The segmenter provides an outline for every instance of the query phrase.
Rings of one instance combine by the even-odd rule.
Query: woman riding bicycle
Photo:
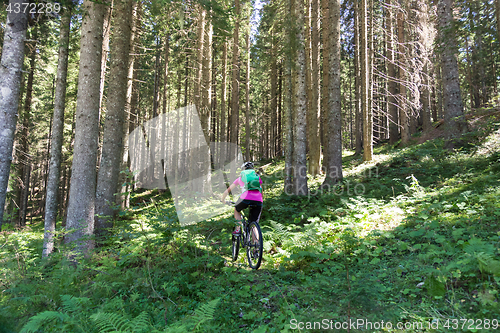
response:
[[[262,189],[261,187],[262,181],[254,169],[254,164],[251,162],[246,162],[241,165],[242,172],[241,174],[222,195],[221,202],[225,203],[225,199],[229,192],[231,191],[239,185],[244,191],[240,196],[234,208],[234,216],[237,224],[236,228],[233,232],[234,235],[241,235],[242,219],[240,212],[250,206],[249,213],[249,222],[254,221],[258,222],[262,211],[263,203]],[[256,181],[258,177],[258,185]]]

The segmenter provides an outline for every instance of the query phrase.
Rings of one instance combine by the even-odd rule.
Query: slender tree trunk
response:
[[[164,61],[163,82],[163,94],[162,113],[167,113],[168,109],[168,86],[169,72],[170,50],[170,34],[167,34],[167,36],[165,36],[165,51],[164,56],[165,60]]]
[[[331,25],[329,13],[329,0],[321,0],[322,13],[323,15],[321,24],[323,32],[322,34],[323,40],[323,72],[322,79],[323,77],[321,97],[328,96],[329,78],[329,73],[328,68],[330,68],[329,62],[330,56],[329,58],[330,47],[329,49],[330,42],[327,37],[331,35],[330,34]],[[327,141],[326,136],[326,132],[323,124],[327,123],[328,107],[328,98],[322,98],[320,108],[321,106],[320,117],[321,120],[320,125],[320,142],[324,147]],[[328,157],[328,152],[325,148],[323,151],[323,169],[326,170]]]
[[[26,13],[15,13],[13,11],[7,14],[7,22],[5,26],[1,61],[0,72],[0,100],[0,207],[0,231],[2,224],[10,170],[14,140],[14,135],[16,127],[22,69],[24,57],[24,45],[26,37],[27,23],[28,18]],[[10,0],[9,4],[13,9],[16,5],[21,6],[22,0]]]
[[[277,138],[276,147],[277,145],[276,151],[282,156],[283,156],[282,145],[283,141],[282,124],[282,107],[283,85],[283,68],[282,63],[280,63],[279,68],[278,92],[278,97],[277,95],[278,100],[277,105]]]
[[[273,30],[270,37],[271,39],[271,67],[270,88],[270,92],[271,98],[270,102],[271,124],[271,143],[274,148],[276,137],[276,128],[275,130],[276,123],[277,101],[277,82],[278,78],[277,61],[277,39]]]
[[[239,133],[238,129],[239,121],[239,78],[240,74],[239,65],[239,47],[240,5],[240,0],[235,0],[234,7],[236,19],[233,34],[233,47],[232,70],[232,74],[231,111],[230,142],[234,144],[231,152],[230,153],[230,158],[235,160],[237,152],[235,148],[238,143],[238,139]],[[231,170],[231,176],[236,172]]]
[[[227,139],[226,134],[226,125],[227,103],[227,67],[228,57],[227,52],[228,44],[227,39],[224,39],[223,48],[222,62],[221,77],[221,99],[220,106],[221,104],[220,129],[220,142],[226,142]],[[226,161],[225,159],[226,157],[224,153],[221,154],[220,166],[222,167]]]
[[[295,111],[294,142],[294,189],[296,195],[308,195],[307,179],[306,150],[307,149],[306,134],[307,95],[306,84],[306,60],[305,47],[304,24],[304,4],[303,0],[295,0],[295,8],[294,15],[296,19],[296,32],[297,50],[295,50],[295,61],[296,71],[294,93],[296,97]]]
[[[106,12],[104,17],[103,26],[103,31],[101,60],[100,89],[99,100],[100,116],[102,111],[103,105],[104,92],[106,75],[107,62],[108,58],[109,46],[111,30],[113,4],[114,0],[110,0],[111,5],[106,8]]]
[[[363,132],[362,125],[362,91],[361,68],[361,53],[360,22],[360,5],[359,1],[355,1],[354,4],[355,11],[354,16],[354,27],[355,35],[354,33],[355,43],[354,54],[355,76],[355,126],[356,130],[355,141],[355,155],[361,155],[362,149],[362,136]]]
[[[93,243],[86,238],[93,234],[95,213],[96,183],[97,142],[99,128],[98,124],[99,118],[99,100],[101,64],[104,16],[107,8],[106,4],[97,4],[90,0],[84,0],[83,7],[86,13],[83,17],[82,26],[82,35],[80,45],[81,54],[80,59],[76,117],[75,145],[74,150],[67,218],[67,229],[70,233],[65,238],[66,243],[71,243],[77,253],[85,253],[93,247]],[[113,185],[113,190],[117,189]]]
[[[246,67],[245,93],[245,99],[246,103],[245,108],[245,151],[246,161],[250,161],[250,130],[251,132],[250,125],[250,69],[251,71],[250,62],[251,57],[250,52],[251,43],[250,45],[250,24],[246,36],[246,50],[247,54]]]
[[[309,162],[309,173],[314,176],[320,173],[321,145],[319,134],[320,98],[320,91],[321,87],[320,82],[320,63],[319,42],[320,20],[319,16],[320,6],[319,0],[312,0],[312,17],[311,21],[312,25],[311,32],[311,85],[311,94],[310,107],[308,113],[308,124]]]
[[[54,103],[54,111],[52,125],[52,129],[49,173],[46,192],[45,215],[44,229],[45,228],[43,249],[42,256],[46,257],[52,253],[54,246],[54,242],[53,238],[56,224],[58,198],[57,194],[58,192],[61,166],[64,122],[64,117],[66,90],[68,67],[68,56],[71,13],[72,8],[68,7],[61,17],[59,43],[59,50],[56,87]],[[59,197],[61,202],[62,197]]]
[[[211,100],[211,90],[212,86],[211,82],[212,72],[212,46],[213,32],[211,18],[209,14],[207,18],[205,15],[204,38],[203,48],[201,52],[203,56],[202,61],[202,84],[200,88],[202,101],[201,100],[200,117],[201,125],[205,135],[206,142],[209,143],[209,132]]]
[[[420,54],[421,61],[423,62],[423,68],[421,77],[422,83],[420,86],[421,91],[422,111],[422,127],[424,132],[430,131],[432,127],[430,103],[431,93],[430,94],[431,80],[430,82],[431,68],[432,64],[430,59],[430,55],[432,51],[433,42],[430,32],[433,29],[430,23],[428,14],[429,10],[428,6],[425,0],[419,0],[417,3],[417,11],[419,26],[419,39],[421,47]]]
[[[330,0],[330,17],[331,27],[329,39],[330,41],[329,63],[330,67],[328,68],[329,74],[328,101],[329,110],[328,111],[328,120],[325,129],[327,140],[326,150],[328,148],[328,161],[326,164],[326,175],[323,186],[330,186],[343,179],[342,170],[342,144],[341,127],[342,123],[341,114],[341,83],[340,78],[341,74],[340,61],[340,0]]]
[[[410,138],[409,130],[409,112],[407,102],[406,75],[405,76],[406,62],[406,55],[404,26],[404,15],[402,9],[398,9],[397,17],[398,33],[398,43],[399,51],[398,49],[399,57],[399,77],[398,75],[399,83],[399,96],[398,100],[399,108],[399,114],[401,130],[401,142],[403,145],[408,143]]]
[[[115,195],[119,189],[119,182],[120,166],[123,154],[124,126],[125,111],[127,96],[127,86],[128,82],[130,41],[132,16],[132,0],[115,0],[114,18],[115,26],[111,44],[109,92],[107,99],[107,109],[105,122],[101,162],[98,175],[96,193],[95,210],[96,214],[95,225],[96,236],[102,238],[112,225],[112,220],[115,214],[114,205],[118,201]]]
[[[397,91],[396,74],[395,57],[394,52],[395,48],[393,24],[394,20],[394,10],[392,7],[393,0],[388,0],[386,4],[388,16],[386,22],[387,22],[388,46],[388,86],[389,94],[388,99],[389,121],[389,138],[390,144],[395,144],[398,140],[399,133],[398,118],[398,108],[396,100]]]
[[[26,226],[26,219],[28,200],[30,185],[30,181],[32,165],[33,162],[29,153],[29,139],[31,123],[31,115],[32,101],[34,74],[36,61],[37,47],[36,42],[32,42],[29,47],[30,49],[30,57],[28,77],[26,84],[26,91],[24,107],[22,116],[23,122],[21,134],[21,150],[24,154],[19,160],[23,162],[22,175],[22,182],[20,206],[19,217],[19,221],[18,225],[22,227]],[[35,41],[37,40],[37,27],[35,26],[33,30],[32,39]]]
[[[137,76],[134,71],[136,64],[135,57],[136,59],[135,50],[135,41],[137,30],[138,19],[137,15],[138,11],[138,2],[134,0],[132,4],[132,14],[130,40],[130,53],[128,66],[127,85],[125,112],[125,119],[123,133],[124,133],[123,150],[123,156],[121,169],[126,171],[129,167],[129,154],[128,135],[133,130],[136,121],[135,116],[135,101],[133,97],[135,94],[134,90],[136,87],[133,80],[137,78]],[[130,203],[130,195],[131,187],[127,173],[121,173],[120,178],[120,184],[127,183],[127,185],[121,187],[121,205],[122,209],[128,208]]]
[[[442,76],[443,82],[443,95],[444,119],[448,138],[458,136],[467,130],[465,121],[459,81],[459,77],[458,64],[455,55],[457,51],[456,40],[452,27],[453,21],[453,0],[440,0],[438,3],[438,24],[440,36],[440,44],[442,51],[441,57],[443,74]]]
[[[495,13],[496,17],[497,35],[498,41],[500,41],[500,0],[495,0]],[[496,79],[495,80],[496,82]]]
[[[284,105],[285,127],[285,167],[284,194],[291,195],[295,193],[293,176],[294,172],[294,167],[293,163],[294,159],[294,136],[293,107],[294,102],[293,93],[293,82],[292,73],[294,72],[292,69],[292,32],[286,34],[287,38],[286,43],[288,51],[285,56],[285,61],[286,65],[285,72],[285,92]],[[293,12],[293,0],[288,0],[286,1],[288,17],[287,23],[292,24]]]
[[[361,102],[363,119],[363,161],[371,161],[373,152],[373,113],[370,104],[370,100],[369,96],[370,92],[370,79],[369,56],[368,25],[367,0],[361,0],[360,17],[360,28],[361,66],[362,104]]]

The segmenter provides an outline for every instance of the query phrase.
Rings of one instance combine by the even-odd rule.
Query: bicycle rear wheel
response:
[[[263,239],[261,230],[259,224],[256,222],[252,222],[249,224],[248,231],[249,231],[247,235],[248,239],[247,254],[249,265],[252,269],[258,269],[261,263],[263,250]]]
[[[232,260],[235,261],[237,260],[239,252],[240,240],[241,237],[239,236],[232,235]]]

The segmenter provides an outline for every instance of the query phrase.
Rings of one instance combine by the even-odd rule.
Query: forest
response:
[[[0,5],[0,332],[329,332],[492,332],[500,328],[500,76],[500,0],[4,0]],[[262,238],[262,262],[254,270],[243,250],[234,258],[234,209],[221,201],[247,161],[252,161],[261,180],[263,206],[259,221]],[[242,193],[236,188],[226,198],[235,202]]]

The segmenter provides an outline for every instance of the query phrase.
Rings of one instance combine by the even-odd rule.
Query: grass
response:
[[[364,325],[355,328],[373,332],[403,332],[397,325],[411,332],[490,331],[499,325],[500,249],[500,154],[495,143],[498,139],[498,124],[493,123],[485,130],[467,134],[468,145],[454,151],[444,149],[445,142],[439,139],[400,149],[384,146],[376,148],[374,162],[367,164],[353,154],[344,156],[345,181],[332,193],[315,192],[322,180],[320,176],[309,180],[312,195],[303,198],[283,195],[283,161],[275,161],[267,167],[263,176],[266,200],[262,220],[265,243],[264,262],[258,271],[249,270],[242,254],[237,262],[231,262],[229,233],[235,223],[229,213],[188,227],[179,227],[172,199],[155,191],[136,196],[135,206],[122,214],[105,246],[75,267],[66,261],[64,244],[60,244],[53,256],[47,260],[40,259],[43,234],[42,224],[35,224],[26,229],[1,232],[0,301],[0,332],[62,332],[156,331],[251,332],[320,332],[349,321]],[[337,331],[348,331],[345,326]]]

